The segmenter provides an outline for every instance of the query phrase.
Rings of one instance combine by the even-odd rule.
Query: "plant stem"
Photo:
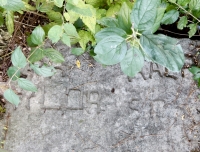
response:
[[[18,70],[15,71],[15,72],[10,79],[8,83],[9,87],[10,88],[11,88],[10,83],[12,80],[15,75],[16,77],[16,73],[21,69],[19,67]]]

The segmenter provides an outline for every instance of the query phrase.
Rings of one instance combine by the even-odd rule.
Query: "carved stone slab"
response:
[[[163,67],[153,64],[146,63],[141,73],[139,73],[133,78],[129,78],[121,72],[119,65],[104,67],[96,63],[86,55],[78,57],[69,54],[69,49],[59,44],[56,47],[62,52],[66,59],[64,64],[56,66],[57,74],[49,78],[41,78],[35,75],[29,75],[29,78],[37,84],[39,91],[35,94],[27,93],[23,92],[22,101],[15,111],[12,107],[8,108],[11,113],[10,122],[5,148],[14,152],[152,152],[188,152],[198,147],[198,143],[200,139],[200,115],[199,113],[200,105],[198,97],[199,91],[192,79],[192,75],[186,70],[184,70],[184,77],[179,73],[169,73],[168,77],[164,76],[165,71]],[[184,39],[180,41],[186,51],[188,51],[191,41]],[[75,63],[78,59],[81,63],[81,69],[77,68]]]

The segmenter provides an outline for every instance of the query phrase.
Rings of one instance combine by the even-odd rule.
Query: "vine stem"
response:
[[[181,6],[178,4],[177,3],[168,1],[170,3],[172,3],[176,5],[180,8],[186,12],[195,19],[199,22],[200,22],[200,20],[193,15]]]
[[[14,76],[18,77],[16,75],[17,73],[21,68],[18,67],[18,68],[12,76],[9,81],[7,85],[9,85],[9,88],[11,88],[10,84]]]

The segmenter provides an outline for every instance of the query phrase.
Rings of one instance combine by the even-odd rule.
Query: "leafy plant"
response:
[[[193,67],[189,68],[189,70],[193,75],[193,79],[197,81],[198,85],[199,88],[200,86],[200,68],[195,66],[191,66]]]
[[[20,77],[20,73],[23,68],[29,65],[36,74],[46,77],[51,76],[56,72],[54,67],[45,63],[41,66],[36,63],[44,58],[48,58],[50,62],[63,63],[65,58],[56,50],[53,47],[49,48],[44,48],[45,40],[50,39],[52,43],[56,43],[60,41],[70,47],[74,44],[78,43],[80,47],[70,49],[73,55],[80,55],[89,50],[91,55],[93,56],[95,60],[104,65],[111,65],[120,63],[122,71],[127,75],[133,77],[142,69],[145,61],[154,62],[164,66],[170,70],[177,72],[182,68],[184,61],[184,57],[182,49],[180,45],[177,45],[177,40],[161,34],[157,35],[154,34],[160,26],[160,25],[165,23],[169,24],[173,23],[179,14],[174,9],[168,10],[168,4],[160,0],[153,0],[149,1],[141,0],[134,1],[124,0],[51,0],[33,0],[35,5],[30,5],[30,0],[12,0],[12,2],[5,0],[0,0],[0,24],[3,20],[1,18],[5,18],[5,23],[9,32],[12,34],[14,30],[14,20],[16,12],[21,14],[25,11],[37,11],[36,14],[41,13],[49,18],[49,23],[45,25],[38,25],[32,32],[27,35],[27,43],[31,48],[30,55],[26,58],[19,46],[13,52],[11,58],[13,66],[9,68],[7,73],[10,78],[8,84],[9,88],[4,93],[4,97],[10,102],[18,106],[20,100],[16,93],[11,88],[11,81],[16,81],[19,87],[25,90],[35,92],[37,91],[36,86],[28,80]],[[89,49],[94,48],[94,52]]]

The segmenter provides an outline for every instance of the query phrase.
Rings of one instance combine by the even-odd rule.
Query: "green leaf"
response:
[[[80,30],[79,33],[78,32],[80,38],[79,43],[80,45],[83,49],[84,51],[86,48],[86,46],[89,41],[91,41],[94,45],[94,40],[95,42],[94,38],[90,32],[82,30]]]
[[[48,35],[48,31],[55,25],[57,25],[57,23],[51,22],[48,24],[46,24],[43,26],[42,27],[45,32],[45,35]]]
[[[63,31],[62,26],[56,25],[55,25],[49,30],[48,34],[48,38],[53,42],[51,43],[57,43],[60,39],[62,37]]]
[[[10,102],[11,103],[17,106],[18,106],[18,105],[20,101],[19,96],[16,95],[13,90],[9,89],[7,89],[4,93],[4,98]]]
[[[131,22],[134,24],[134,28],[140,30],[138,31],[143,31],[151,29],[154,24],[154,23],[156,19],[157,8],[160,4],[160,0],[137,0],[134,5],[131,15]]]
[[[62,36],[61,41],[68,46],[71,47],[70,40],[70,38],[65,32]]]
[[[152,33],[156,32],[160,26],[161,21],[164,15],[164,13],[166,9],[167,6],[166,3],[162,3],[157,9],[157,13],[156,17],[155,22],[151,30],[149,30],[153,32]]]
[[[191,0],[189,4],[190,11],[191,10],[199,10],[200,8],[200,0]]]
[[[52,21],[53,21],[60,25],[63,23],[63,17],[61,13],[60,12],[50,11],[45,14],[47,14],[49,19]]]
[[[200,68],[199,68],[195,66],[191,66],[193,67],[189,68],[189,71],[193,74],[195,75],[196,74],[200,73]]]
[[[184,6],[188,5],[191,0],[178,0],[178,4],[182,6]]]
[[[152,61],[164,66],[170,70],[176,72],[180,71],[184,63],[184,54],[180,45],[175,45],[177,44],[177,40],[166,36],[161,34],[157,35],[155,35],[148,33],[143,33],[140,40],[145,52],[144,53],[148,58],[152,60]]]
[[[23,78],[19,78],[17,81],[20,88],[21,88],[28,91],[36,92],[37,91],[37,87],[31,82],[28,80]]]
[[[31,35],[30,34],[27,38],[27,42],[28,46],[32,47],[36,47],[37,45],[33,43],[31,39]]]
[[[122,61],[122,60],[125,56],[126,55],[127,47],[125,39],[119,36],[115,35],[113,36],[109,36],[103,39],[99,42],[95,48],[94,52],[98,55],[94,56],[95,60],[96,60],[102,64],[107,65],[111,65],[116,64]]]
[[[20,48],[21,47],[17,47],[12,54],[11,57],[12,64],[16,67],[20,68],[24,68],[26,66],[27,62],[26,63],[26,58],[22,52]]]
[[[60,63],[65,61],[64,56],[63,58],[62,54],[59,54],[61,53],[56,50],[52,48],[46,48],[48,49],[44,49],[44,52],[45,56],[46,56],[52,61],[56,63]]]
[[[176,0],[169,0],[169,2],[176,3]]]
[[[45,33],[42,27],[41,26],[37,26],[32,32],[31,36],[31,40],[34,44],[39,45],[43,43],[45,37]]]
[[[195,24],[189,24],[188,26],[190,29],[188,33],[189,34],[189,38],[190,38],[195,35],[195,34],[197,31],[197,25]]]
[[[179,16],[179,11],[175,10],[171,10],[169,11],[166,13],[165,13],[163,18],[161,22],[161,23],[166,25],[174,23],[178,18]]]
[[[127,75],[131,77],[134,77],[137,73],[141,71],[141,70],[144,65],[144,59],[143,55],[139,49],[135,47],[132,48],[127,51],[125,58],[120,62],[120,65],[123,72]]]
[[[67,35],[71,38],[72,37],[79,38],[79,36],[76,30],[76,29],[73,24],[69,23],[65,23],[64,26],[64,30]]]
[[[65,0],[54,0],[54,4],[58,7],[62,7],[63,5],[63,1]]]
[[[109,28],[105,28],[96,34],[95,37],[97,43],[106,37],[110,36],[113,35],[111,36],[115,35],[122,36],[120,37],[126,38],[127,35],[125,31],[119,28],[115,27],[107,27]]]
[[[11,77],[14,77],[12,78],[13,81],[17,80],[20,77],[20,72],[17,67],[11,66],[11,67],[9,67],[8,71],[7,71],[7,73],[10,79]],[[14,74],[15,74],[15,75]],[[14,76],[13,75],[14,75]]]
[[[46,13],[52,10],[52,9],[54,5],[54,3],[52,2],[44,2],[44,0],[41,4],[36,7],[38,11],[45,13]]]
[[[104,17],[97,21],[98,24],[108,27],[118,27],[118,20],[114,18],[110,17]]]
[[[75,55],[79,56],[80,55],[84,53],[85,51],[81,48],[72,48],[71,51],[72,54]]]
[[[40,69],[39,65],[35,64],[33,65],[32,63],[30,66],[34,71],[35,73],[41,76],[45,77],[49,77],[54,75],[55,74],[55,70],[53,66],[50,66],[50,67],[43,65]]]
[[[5,19],[6,23],[6,27],[7,27],[9,33],[12,34],[14,31],[14,15],[12,11],[6,11]]]
[[[109,6],[109,8],[106,13],[106,17],[115,17],[115,14],[116,16],[120,9],[120,4],[111,4],[113,5]]]
[[[0,6],[3,6],[7,4],[7,0],[0,0]]]
[[[182,16],[178,22],[177,28],[181,30],[185,27],[187,26],[188,21],[186,16],[183,16],[183,18]]]
[[[19,11],[25,9],[24,2],[23,4],[22,0],[9,0],[6,4],[2,6],[3,5],[0,5],[8,11]]]
[[[132,25],[130,20],[130,16],[131,10],[130,10],[128,5],[124,2],[121,8],[120,9],[120,10],[117,16],[118,20],[118,24],[120,28],[127,32],[129,34],[133,33],[132,32],[131,27]]]
[[[39,61],[42,59],[43,59],[44,55],[44,50],[41,48],[33,48],[30,53],[30,56],[28,60],[32,63]]]
[[[1,27],[4,23],[4,18],[1,12],[0,13],[0,25]]]

